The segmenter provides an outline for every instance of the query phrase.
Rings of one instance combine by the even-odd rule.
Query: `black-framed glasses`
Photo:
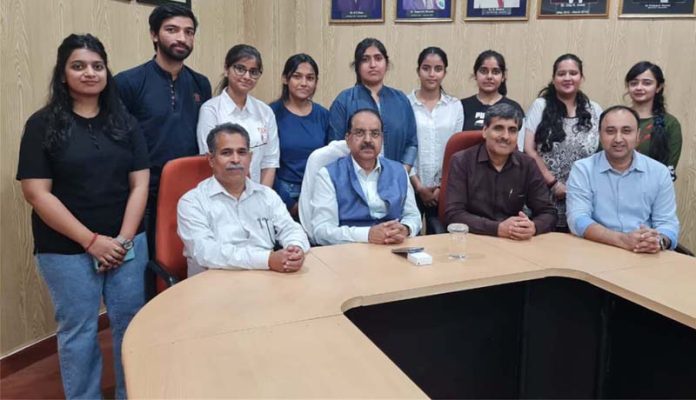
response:
[[[248,72],[251,78],[253,79],[257,79],[262,75],[262,71],[260,69],[256,68],[252,68],[248,69],[244,66],[240,64],[234,64],[232,67],[233,72],[238,76],[242,77],[243,76]]]
[[[368,135],[373,139],[377,139],[381,137],[382,136],[384,132],[380,130],[368,130],[370,131],[363,129],[354,129],[349,132],[357,138],[361,139]]]

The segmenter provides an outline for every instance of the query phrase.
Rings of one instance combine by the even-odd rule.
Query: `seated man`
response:
[[[498,103],[487,110],[484,119],[483,136],[486,142],[454,154],[451,159],[445,203],[445,223],[464,223],[468,225],[470,232],[519,240],[526,240],[535,235],[552,231],[556,225],[557,215],[554,205],[550,200],[550,193],[534,160],[530,157],[517,151],[517,136],[523,117],[520,111],[508,104]],[[532,211],[531,219],[522,211],[525,205]]]
[[[177,210],[178,224],[178,233],[184,244],[184,253],[187,258],[189,276],[210,269],[269,269],[279,272],[293,272],[300,269],[304,260],[304,254],[309,248],[308,240],[301,226],[294,222],[279,196],[270,188],[252,181],[247,177],[252,156],[248,132],[241,125],[226,123],[212,129],[207,137],[209,163],[213,171],[213,176],[203,181],[195,188],[186,193],[179,201]],[[273,252],[277,239],[284,248]]]
[[[421,221],[407,173],[402,164],[380,156],[383,138],[381,117],[373,109],[363,109],[355,112],[350,118],[346,135],[346,141],[350,151],[350,155],[342,157],[322,168],[318,173],[310,203],[314,212],[312,220],[312,235],[317,244],[325,245],[352,242],[368,242],[378,244],[395,244],[403,242],[406,237],[416,235],[421,227]]]
[[[675,193],[669,170],[662,164],[637,152],[639,118],[636,112],[625,106],[616,106],[606,109],[599,118],[600,140],[603,150],[587,158],[575,162],[569,177],[567,187],[567,206],[568,224],[572,233],[587,239],[623,248],[634,252],[651,253],[676,248],[679,231],[679,222],[676,215]]]

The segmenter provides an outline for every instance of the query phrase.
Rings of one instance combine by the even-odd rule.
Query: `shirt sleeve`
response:
[[[593,195],[590,182],[590,170],[585,166],[579,162],[575,162],[572,168],[567,182],[566,205],[566,213],[568,225],[571,232],[577,236],[584,237],[585,230],[592,224],[597,223],[593,218]]]
[[[368,242],[368,239],[370,227],[361,227],[339,226],[338,208],[335,189],[325,166],[317,173],[314,185],[314,191],[310,203],[314,213],[312,220],[313,227],[312,235],[317,244],[324,245],[358,242]]]
[[[676,201],[674,187],[669,172],[664,168],[659,168],[659,177],[658,190],[656,198],[652,208],[651,217],[654,229],[669,238],[671,243],[670,248],[672,249],[676,248],[679,234],[680,226],[677,216]]]
[[[261,169],[278,168],[280,155],[278,131],[278,127],[274,113],[268,108],[268,113],[265,117],[264,126],[266,127],[268,134],[268,140],[260,166]]]
[[[445,226],[451,223],[464,223],[468,225],[471,233],[482,234],[497,236],[499,222],[483,217],[468,212],[468,186],[467,173],[464,160],[461,153],[451,159],[448,181],[445,210]]]
[[[140,128],[136,126],[132,133],[132,138],[131,136],[133,152],[134,156],[131,171],[137,171],[150,168],[147,144]]]
[[[277,233],[277,237],[284,249],[292,245],[300,247],[304,252],[308,251],[310,247],[308,239],[301,225],[294,221],[290,215],[280,197],[273,190],[267,190],[266,195],[269,203],[269,208],[272,213],[272,219],[274,227]]]
[[[189,192],[180,199],[177,208],[177,232],[183,243],[186,257],[193,260],[199,266],[211,269],[257,269],[268,270],[268,261],[271,251],[264,249],[224,242],[223,238],[215,237],[214,233],[209,224],[204,205],[198,200],[194,192]]]
[[[536,235],[554,231],[557,221],[557,211],[550,199],[550,193],[541,173],[534,161],[530,159],[526,167],[529,172],[527,175],[528,180],[526,185],[528,193],[527,198],[527,206],[532,210],[532,220],[536,226]]]
[[[674,170],[676,168],[679,161],[682,147],[682,135],[681,126],[678,120],[674,117],[668,118],[666,116],[666,122],[665,127],[667,136],[669,153],[669,157],[667,161],[667,166]]]
[[[341,140],[345,138],[347,127],[346,107],[340,95],[335,99],[330,108],[329,117],[329,141],[337,140]]]
[[[525,129],[529,130],[534,136],[537,128],[541,121],[543,112],[545,107],[545,101],[541,98],[536,98],[532,104],[526,114],[525,121]]]
[[[407,184],[407,192],[401,219],[400,223],[409,227],[410,231],[410,237],[415,237],[420,233],[422,224],[421,215],[416,203],[414,190],[407,175],[406,186]]]
[[[210,131],[217,125],[218,119],[214,107],[209,103],[204,103],[199,112],[199,117],[197,125],[197,140],[200,154],[207,154],[209,150],[207,143],[207,137]]]
[[[21,141],[20,146],[16,180],[31,179],[53,179],[53,174],[50,159],[46,151],[43,147],[43,139],[46,129],[45,123],[41,118],[33,117],[27,121]]]
[[[455,107],[456,113],[454,129],[453,134],[463,130],[464,123],[464,113],[463,106],[461,102],[462,101],[456,101],[456,103]]]

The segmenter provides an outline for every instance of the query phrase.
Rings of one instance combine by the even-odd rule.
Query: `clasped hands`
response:
[[[638,229],[623,234],[622,239],[623,247],[628,250],[638,253],[656,253],[660,251],[660,235],[658,231],[641,224]]]
[[[98,235],[96,239],[87,252],[97,260],[99,264],[97,271],[100,273],[112,269],[118,268],[122,263],[127,251],[123,248],[121,244],[111,237],[103,235]]]
[[[392,220],[371,226],[368,235],[368,242],[375,244],[400,244],[409,236],[408,228],[397,220]]]
[[[536,227],[533,221],[530,220],[527,215],[520,211],[517,216],[512,216],[501,222],[498,226],[498,231],[497,233],[499,237],[509,238],[515,240],[527,240],[534,236],[536,232]]]
[[[291,245],[286,248],[271,252],[268,263],[270,269],[277,272],[287,273],[296,272],[302,267],[305,255],[303,249],[295,245]]]

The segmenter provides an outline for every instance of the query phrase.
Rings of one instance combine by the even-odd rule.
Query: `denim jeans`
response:
[[[48,287],[55,309],[55,318],[58,325],[57,336],[61,376],[66,398],[71,399],[85,398],[97,399],[102,397],[101,389],[102,357],[97,338],[100,301],[103,297],[110,323],[113,338],[114,368],[116,379],[116,399],[127,398],[121,358],[121,345],[126,328],[133,317],[145,302],[144,280],[144,272],[148,259],[146,234],[142,233],[134,238],[135,257],[122,264],[119,268],[102,273],[95,273],[92,256],[86,253],[71,255],[48,253],[39,253],[36,257],[37,265]]]
[[[280,179],[276,177],[273,188],[278,194],[286,205],[287,208],[290,209],[297,203],[300,193],[301,187],[301,183],[294,183]]]

